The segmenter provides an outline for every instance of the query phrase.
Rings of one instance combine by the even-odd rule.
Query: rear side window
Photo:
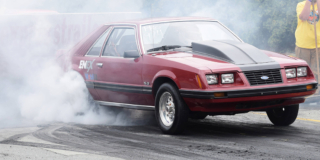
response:
[[[111,29],[109,27],[96,41],[90,49],[88,53],[85,55],[94,56],[99,56],[100,54],[101,49],[104,43],[106,38],[108,35]]]

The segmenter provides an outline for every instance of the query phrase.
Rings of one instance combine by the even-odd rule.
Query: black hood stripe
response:
[[[244,43],[233,41],[220,41],[221,43],[225,43],[233,46],[239,49],[240,50],[249,57],[256,63],[259,64],[259,63],[263,63],[276,62],[260,50],[257,48],[251,45]],[[218,40],[217,42],[219,42]]]
[[[193,42],[192,45],[193,53],[217,59],[228,62],[234,64],[238,67],[243,71],[260,70],[277,69],[281,68],[280,64],[271,58],[263,52],[257,48],[251,45],[245,43],[233,41],[203,41],[201,42]]]

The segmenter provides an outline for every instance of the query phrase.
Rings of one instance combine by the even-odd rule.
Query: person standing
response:
[[[320,48],[320,24],[318,23],[319,19],[318,7],[319,9],[320,7],[320,0],[318,4],[316,0],[307,0],[302,2],[298,3],[296,11],[297,11],[298,22],[297,27],[295,34],[296,40],[296,45],[295,52],[297,57],[302,59],[306,61],[309,65],[313,71],[316,71],[316,51],[315,38],[314,23],[316,23],[318,45]],[[314,8],[315,12],[314,14],[312,10],[312,4],[314,4]],[[315,13],[315,18],[314,20],[314,15]]]

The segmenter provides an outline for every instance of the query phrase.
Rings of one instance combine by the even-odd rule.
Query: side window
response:
[[[122,57],[124,56],[124,52],[129,51],[137,50],[137,48],[135,36],[135,30],[131,28],[117,28],[119,29],[114,29],[110,36],[103,52],[102,56]]]
[[[101,49],[105,41],[105,40],[109,33],[111,29],[109,27],[96,41],[93,45],[89,51],[86,55],[93,56],[99,56],[100,54]]]

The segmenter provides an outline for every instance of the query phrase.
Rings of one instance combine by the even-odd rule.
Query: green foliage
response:
[[[288,1],[282,0],[273,1],[259,0],[255,0],[253,3],[258,6],[261,19],[261,23],[259,23],[259,27],[255,34],[251,32],[251,35],[247,36],[248,43],[250,43],[260,48],[279,52],[283,53],[290,52],[294,52],[295,42],[295,32],[297,24],[297,19],[296,6],[302,0],[292,0]]]

